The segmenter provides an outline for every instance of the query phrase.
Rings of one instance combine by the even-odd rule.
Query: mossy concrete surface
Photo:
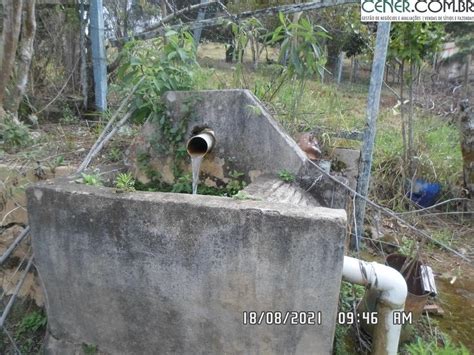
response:
[[[244,173],[248,183],[263,173],[276,173],[285,168],[296,175],[307,158],[297,145],[282,129],[250,91],[246,90],[211,90],[209,91],[195,91],[167,92],[163,97],[166,109],[167,120],[171,120],[176,131],[180,122],[187,121],[187,129],[183,138],[183,147],[195,127],[209,126],[215,133],[216,141],[215,147],[204,159],[201,168],[202,174],[209,177],[208,183],[227,183],[233,170]],[[131,147],[128,161],[139,178],[146,181],[147,172],[143,163],[143,156],[147,156],[146,167],[154,169],[166,183],[172,183],[174,178],[172,172],[173,157],[162,150],[168,143],[162,132],[162,124],[158,118],[147,122]],[[190,169],[190,163],[184,167]]]

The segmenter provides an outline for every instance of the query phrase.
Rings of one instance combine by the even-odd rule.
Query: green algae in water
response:
[[[446,279],[437,278],[437,285],[439,292],[439,301],[445,312],[444,316],[435,318],[438,320],[439,327],[444,333],[448,334],[453,341],[461,343],[473,352],[474,348],[474,338],[473,334],[474,326],[474,283],[472,278],[466,277],[462,277],[452,284]]]

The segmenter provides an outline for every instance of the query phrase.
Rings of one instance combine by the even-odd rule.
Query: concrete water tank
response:
[[[27,190],[28,207],[36,265],[45,290],[49,332],[46,351],[52,354],[70,354],[87,344],[96,346],[99,351],[114,354],[331,354],[343,261],[346,218],[345,210],[322,207],[339,199],[325,196],[322,188],[307,197],[310,202],[303,207],[286,202],[273,201],[237,200],[231,198],[167,193],[136,192],[118,193],[112,188],[80,185],[71,180],[56,180],[35,185]],[[234,90],[225,92],[168,93],[165,98],[172,116],[179,120],[179,103],[191,95],[200,96],[199,104],[194,109],[197,118],[213,127],[217,142],[212,160],[222,168],[219,179],[226,179],[228,168],[244,171],[251,186],[282,169],[288,169],[296,174],[301,186],[294,186],[294,197],[317,177],[296,144],[286,135],[255,98],[247,91]],[[189,122],[189,130],[198,122]]]

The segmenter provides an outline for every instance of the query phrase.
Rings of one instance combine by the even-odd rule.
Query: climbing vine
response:
[[[181,116],[179,120],[172,120],[169,116],[163,105],[162,104],[160,114],[154,115],[152,116],[151,120],[155,120],[158,124],[159,130],[155,135],[150,138],[150,143],[155,152],[172,157],[173,159],[173,174],[177,180],[183,173],[181,167],[182,163],[187,156],[185,144],[187,129],[189,127],[189,123],[195,119],[192,108],[202,99],[199,96],[193,95],[183,101],[180,108]]]

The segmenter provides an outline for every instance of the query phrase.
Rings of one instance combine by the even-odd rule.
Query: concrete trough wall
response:
[[[213,129],[216,136],[216,146],[203,160],[201,168],[201,182],[210,186],[223,185],[232,179],[231,173],[235,171],[243,173],[247,182],[254,182],[259,176],[268,175],[276,177],[283,170],[288,170],[296,176],[298,183],[314,197],[321,206],[333,208],[345,208],[348,192],[320,173],[311,163],[296,143],[271,116],[257,98],[249,90],[211,90],[207,91],[191,91],[167,92],[163,98],[168,117],[176,128],[183,120],[187,120],[186,139],[190,136],[193,128],[205,125]],[[173,161],[169,154],[160,150],[160,145],[167,140],[162,137],[159,120],[151,120],[146,123],[131,145],[126,163],[135,176],[143,183],[149,182],[147,175],[150,169],[158,174],[165,183],[173,183],[175,179],[173,172]],[[190,172],[190,161],[184,164],[181,168]],[[146,156],[148,160],[144,167],[141,157]],[[348,182],[344,178],[338,177],[342,182]]]
[[[188,121],[186,137],[190,136],[194,127],[205,125],[213,129],[216,136],[216,144],[213,150],[204,159],[201,169],[201,174],[212,176],[213,180],[228,181],[231,172],[236,170],[245,174],[247,181],[251,181],[256,177],[265,173],[272,173],[276,175],[280,170],[287,169],[296,175],[306,162],[306,156],[292,139],[281,128],[265,109],[263,105],[247,90],[211,90],[209,91],[191,91],[167,92],[163,97],[164,103],[167,109],[167,119],[171,120],[176,128],[184,120]],[[161,135],[159,119],[146,122],[142,130],[132,144],[127,162],[140,180],[146,181],[145,173],[140,163],[140,155],[146,154],[150,156],[149,166],[159,173],[165,182],[172,183],[174,179],[171,166],[173,163],[168,154],[160,151],[159,144],[167,141]],[[188,163],[183,169],[191,169]]]
[[[50,338],[47,353],[70,354],[83,343],[97,345],[99,350],[112,354],[331,354],[342,268],[346,216],[344,211],[315,207],[299,207],[291,205],[248,200],[240,201],[227,198],[159,193],[116,193],[114,189],[93,187],[66,182],[36,184],[27,191],[29,219],[37,268],[45,287]],[[243,311],[294,311],[321,311],[321,325],[243,325]]]

